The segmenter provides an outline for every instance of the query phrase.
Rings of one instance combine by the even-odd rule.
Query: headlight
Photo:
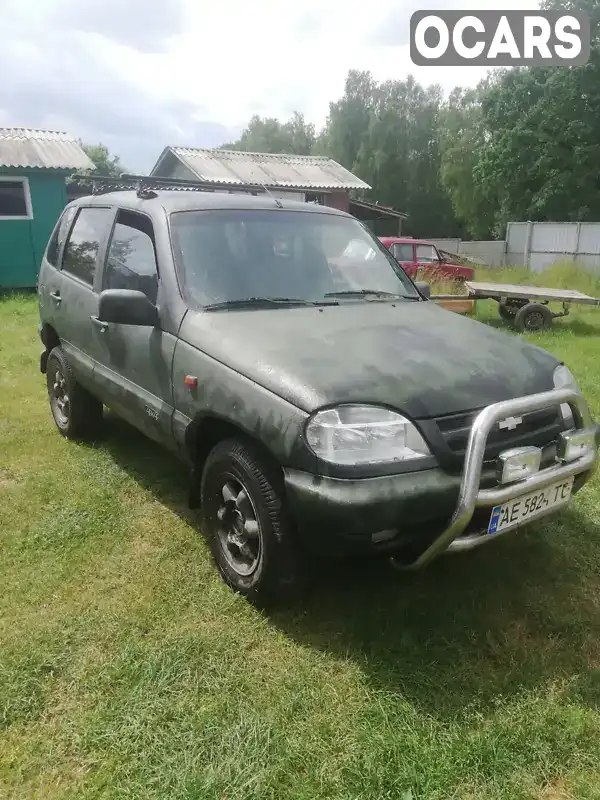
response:
[[[376,406],[356,405],[348,404],[316,413],[309,421],[306,428],[306,439],[313,452],[321,459],[336,464],[351,465],[385,463],[418,459],[430,456],[430,450],[418,430],[409,420],[397,413]]]
[[[555,388],[564,389],[571,389],[581,396],[582,394],[581,390],[570,370],[564,365],[559,365],[554,372],[553,379]],[[567,404],[561,404],[561,412],[566,428],[568,429],[576,427],[571,407]]]

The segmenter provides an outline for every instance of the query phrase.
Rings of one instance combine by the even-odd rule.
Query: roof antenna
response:
[[[283,209],[283,205],[280,199],[275,197],[267,186],[261,180],[261,184],[264,190],[273,200],[278,208]]]

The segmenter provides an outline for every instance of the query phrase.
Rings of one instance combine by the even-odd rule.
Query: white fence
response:
[[[505,251],[506,243],[502,241],[463,241],[460,239],[433,239],[432,241],[440,250],[444,250],[450,253],[466,256],[480,262],[492,267],[500,267],[504,265],[505,261]]]
[[[527,265],[533,272],[539,272],[559,260],[573,260],[589,269],[600,271],[600,223],[577,223],[526,222],[508,224],[506,240],[506,265]]]
[[[435,239],[431,240],[439,249],[469,257],[493,267],[508,265],[525,265],[535,272],[540,272],[557,261],[564,260],[573,260],[586,268],[600,272],[600,223],[540,222],[510,222],[507,227],[506,241],[463,241],[459,239]]]

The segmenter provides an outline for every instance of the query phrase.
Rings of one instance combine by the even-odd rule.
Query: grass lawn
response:
[[[339,567],[331,579],[317,566],[316,587],[303,606],[265,615],[231,593],[219,580],[186,502],[186,471],[170,455],[110,416],[103,439],[94,446],[68,443],[54,429],[38,364],[37,310],[34,296],[0,299],[0,798],[212,798],[216,800],[354,798],[494,800],[600,798],[600,482],[595,478],[562,515],[471,554],[442,558],[422,573],[402,575],[379,563]],[[578,310],[535,341],[563,358],[579,379],[596,417],[600,418],[600,311]],[[500,324],[490,303],[477,311],[484,319]]]

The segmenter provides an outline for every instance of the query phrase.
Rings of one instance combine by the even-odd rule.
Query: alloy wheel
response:
[[[220,503],[216,513],[217,537],[224,556],[230,566],[241,576],[248,577],[256,571],[262,556],[262,535],[256,511],[248,490],[238,478],[229,475],[224,477],[220,492],[221,496]]]
[[[70,399],[66,380],[61,370],[57,367],[54,374],[54,380],[52,384],[50,399],[51,407],[56,420],[61,427],[65,427],[68,425],[70,416]]]

